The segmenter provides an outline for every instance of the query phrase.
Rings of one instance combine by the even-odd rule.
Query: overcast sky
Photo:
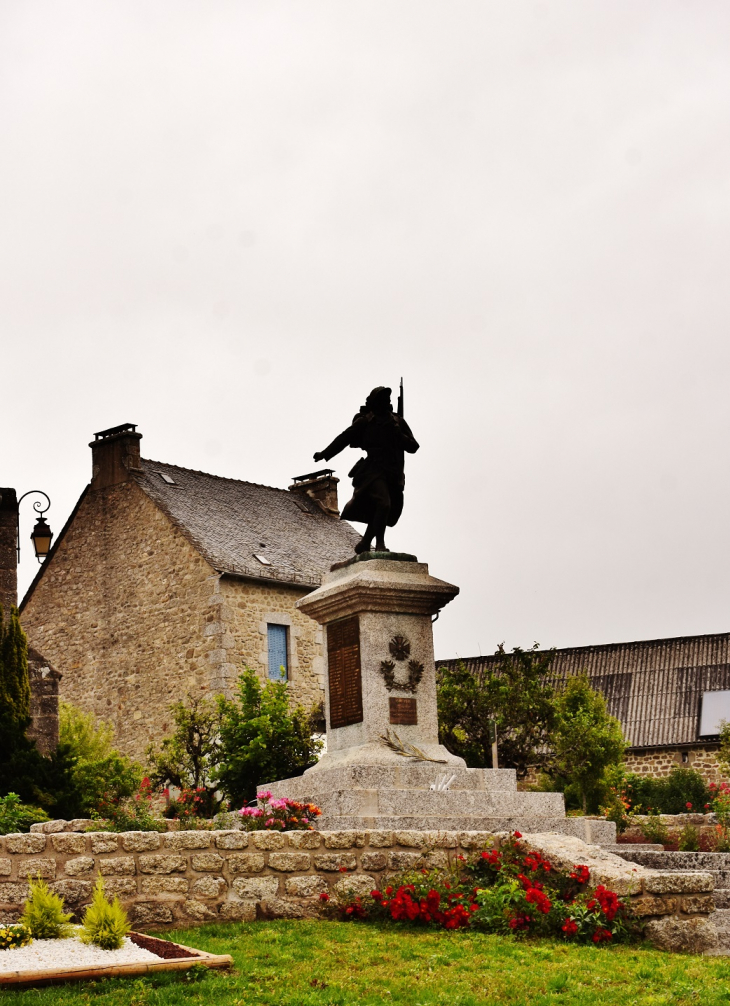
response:
[[[4,1],[0,6],[0,484],[50,493],[49,523],[58,532],[90,476],[92,432],[126,421],[140,424],[143,457],[285,488],[348,423],[372,386],[406,380],[406,416],[422,449],[408,459],[405,513],[387,542],[428,562],[432,573],[462,587],[435,627],[437,656],[470,656],[506,645],[567,646],[730,630],[729,287],[730,235],[730,4],[708,0],[517,2],[513,0],[291,0]],[[38,569],[28,537],[33,521],[29,500],[23,503],[21,588]],[[345,500],[355,450],[334,459]]]

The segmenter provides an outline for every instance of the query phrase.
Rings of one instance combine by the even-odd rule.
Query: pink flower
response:
[[[266,820],[265,825],[266,827],[270,827],[274,824],[275,818],[271,817]]]
[[[260,801],[270,800],[273,794],[269,791],[262,791],[257,793],[257,799]]]

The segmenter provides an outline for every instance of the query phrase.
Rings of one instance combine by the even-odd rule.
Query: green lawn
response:
[[[161,975],[152,979],[113,980],[1,993],[2,1006],[87,1006],[149,1006],[195,1003],[235,1006],[252,1003],[276,1006],[328,1006],[332,1004],[392,1004],[463,1006],[510,1003],[537,1006],[552,1004],[650,1006],[661,1004],[730,1004],[730,959],[665,954],[642,947],[580,948],[545,941],[532,943],[468,932],[422,931],[321,921],[212,925],[162,935],[214,953],[231,953],[236,966],[232,972],[211,972],[186,978],[184,973]]]

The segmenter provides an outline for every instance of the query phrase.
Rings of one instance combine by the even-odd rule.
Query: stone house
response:
[[[318,586],[329,566],[350,556],[359,534],[338,516],[337,480],[329,469],[296,479],[289,489],[277,489],[140,458],[140,434],[129,424],[97,433],[92,444],[92,477],[20,605],[22,623],[32,646],[43,652],[62,674],[60,697],[113,724],[119,749],[140,759],[151,741],[157,742],[170,730],[169,704],[188,695],[231,695],[244,664],[262,678],[287,679],[293,699],[309,708],[322,702],[325,666],[320,625],[296,610],[294,602]]]
[[[556,683],[573,674],[586,673],[594,687],[604,695],[609,712],[619,720],[629,746],[626,759],[627,770],[645,775],[666,776],[676,764],[695,768],[710,782],[721,778],[716,756],[721,720],[730,721],[730,633],[716,634],[557,649],[552,667]],[[468,658],[462,662],[474,668],[485,667],[493,657]],[[436,666],[455,664],[458,660],[441,660]]]

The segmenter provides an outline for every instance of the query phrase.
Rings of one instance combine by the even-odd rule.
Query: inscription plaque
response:
[[[360,660],[359,621],[356,616],[327,625],[328,668],[329,682],[329,719],[331,727],[336,728],[363,722],[362,685]]]
[[[390,723],[404,725],[417,725],[417,704],[415,698],[404,698],[390,697],[389,701],[390,707]]]

